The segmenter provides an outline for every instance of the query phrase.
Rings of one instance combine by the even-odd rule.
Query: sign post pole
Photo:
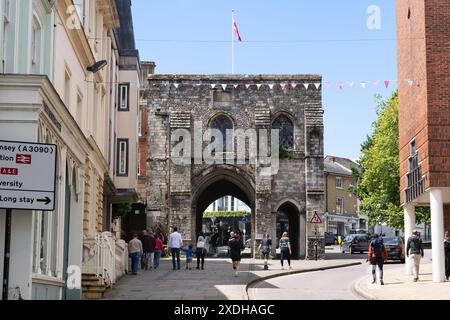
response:
[[[10,251],[11,229],[11,222],[12,210],[10,209],[6,209],[5,233],[4,256],[3,279],[2,301],[3,300],[8,300],[9,273],[10,255]]]

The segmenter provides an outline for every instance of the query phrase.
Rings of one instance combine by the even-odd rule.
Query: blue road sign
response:
[[[248,222],[248,218],[247,217],[243,217],[241,221],[245,224],[249,223]]]

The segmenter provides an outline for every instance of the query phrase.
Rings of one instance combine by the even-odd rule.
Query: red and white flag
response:
[[[242,42],[242,41],[237,25],[236,21],[233,17],[233,30],[239,41]]]

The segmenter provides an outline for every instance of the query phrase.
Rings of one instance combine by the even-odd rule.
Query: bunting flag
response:
[[[258,84],[256,85],[258,90],[261,88],[262,84]]]
[[[294,90],[297,86],[297,83],[291,83],[291,86]]]
[[[268,85],[271,91],[272,89],[273,91],[274,85],[274,84],[270,84]]]
[[[410,87],[412,87],[414,82],[412,81],[414,80],[408,79],[407,82]]]
[[[386,88],[388,88],[390,83],[390,81],[389,80],[385,80],[384,83]]]
[[[338,85],[339,89],[341,89],[341,91],[344,87],[344,83],[343,82],[339,82]]]
[[[235,89],[239,87],[239,84],[236,84],[232,86],[235,88]]]
[[[352,89],[353,88],[355,83],[353,81],[349,83],[349,85]]]
[[[367,83],[363,81],[364,82],[360,82],[361,87],[364,89],[366,88],[366,85]]]
[[[174,83],[174,86],[177,90],[179,86],[179,84],[178,83]]]
[[[419,87],[420,89],[421,83],[420,85],[420,80],[417,80],[416,83],[417,87]]]
[[[211,84],[211,88],[214,89],[215,89],[216,85],[217,84]]]
[[[225,91],[227,87],[227,84],[222,84],[221,87],[222,85],[222,90]]]
[[[309,83],[305,83],[303,84],[305,89],[308,90],[308,89],[310,85]]]
[[[316,83],[314,84],[317,90],[320,88],[321,84],[322,83]]]
[[[380,82],[380,80],[375,80],[371,83],[373,83],[373,85],[378,86],[378,85]]]
[[[245,84],[245,86],[248,90],[251,86],[251,84]]]
[[[287,83],[281,83],[280,86],[282,90],[285,90],[287,85],[285,84]]]
[[[327,88],[331,88],[331,83],[330,82],[326,82],[325,84]]]

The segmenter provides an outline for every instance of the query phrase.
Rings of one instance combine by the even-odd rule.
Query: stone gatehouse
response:
[[[287,221],[293,253],[296,258],[314,258],[317,243],[319,259],[324,257],[323,226],[309,224],[314,212],[324,213],[323,114],[321,95],[321,76],[315,75],[150,75],[145,97],[148,102],[148,147],[147,219],[150,224],[159,223],[165,226],[178,227],[185,241],[195,243],[196,236],[201,230],[203,211],[216,199],[229,195],[244,201],[252,210],[251,229],[253,253],[264,233],[269,233],[275,240],[277,225],[283,217]],[[244,163],[235,161],[236,137],[225,135],[226,129],[255,129],[258,134],[262,128],[267,130],[266,140],[272,144],[271,128],[279,129],[279,163],[276,170],[267,176],[268,164],[259,164],[250,157],[250,142],[246,143],[246,158]],[[219,160],[213,163],[202,158],[203,151],[194,150],[194,144],[209,127],[224,133],[223,144],[235,147],[221,153],[212,148],[212,154]],[[192,142],[191,150],[185,150],[175,149],[182,142]],[[214,141],[207,137],[201,144],[202,149]],[[180,132],[192,133],[190,137],[179,137]],[[264,139],[264,135],[258,135],[257,146]],[[184,155],[184,164],[174,160]]]

